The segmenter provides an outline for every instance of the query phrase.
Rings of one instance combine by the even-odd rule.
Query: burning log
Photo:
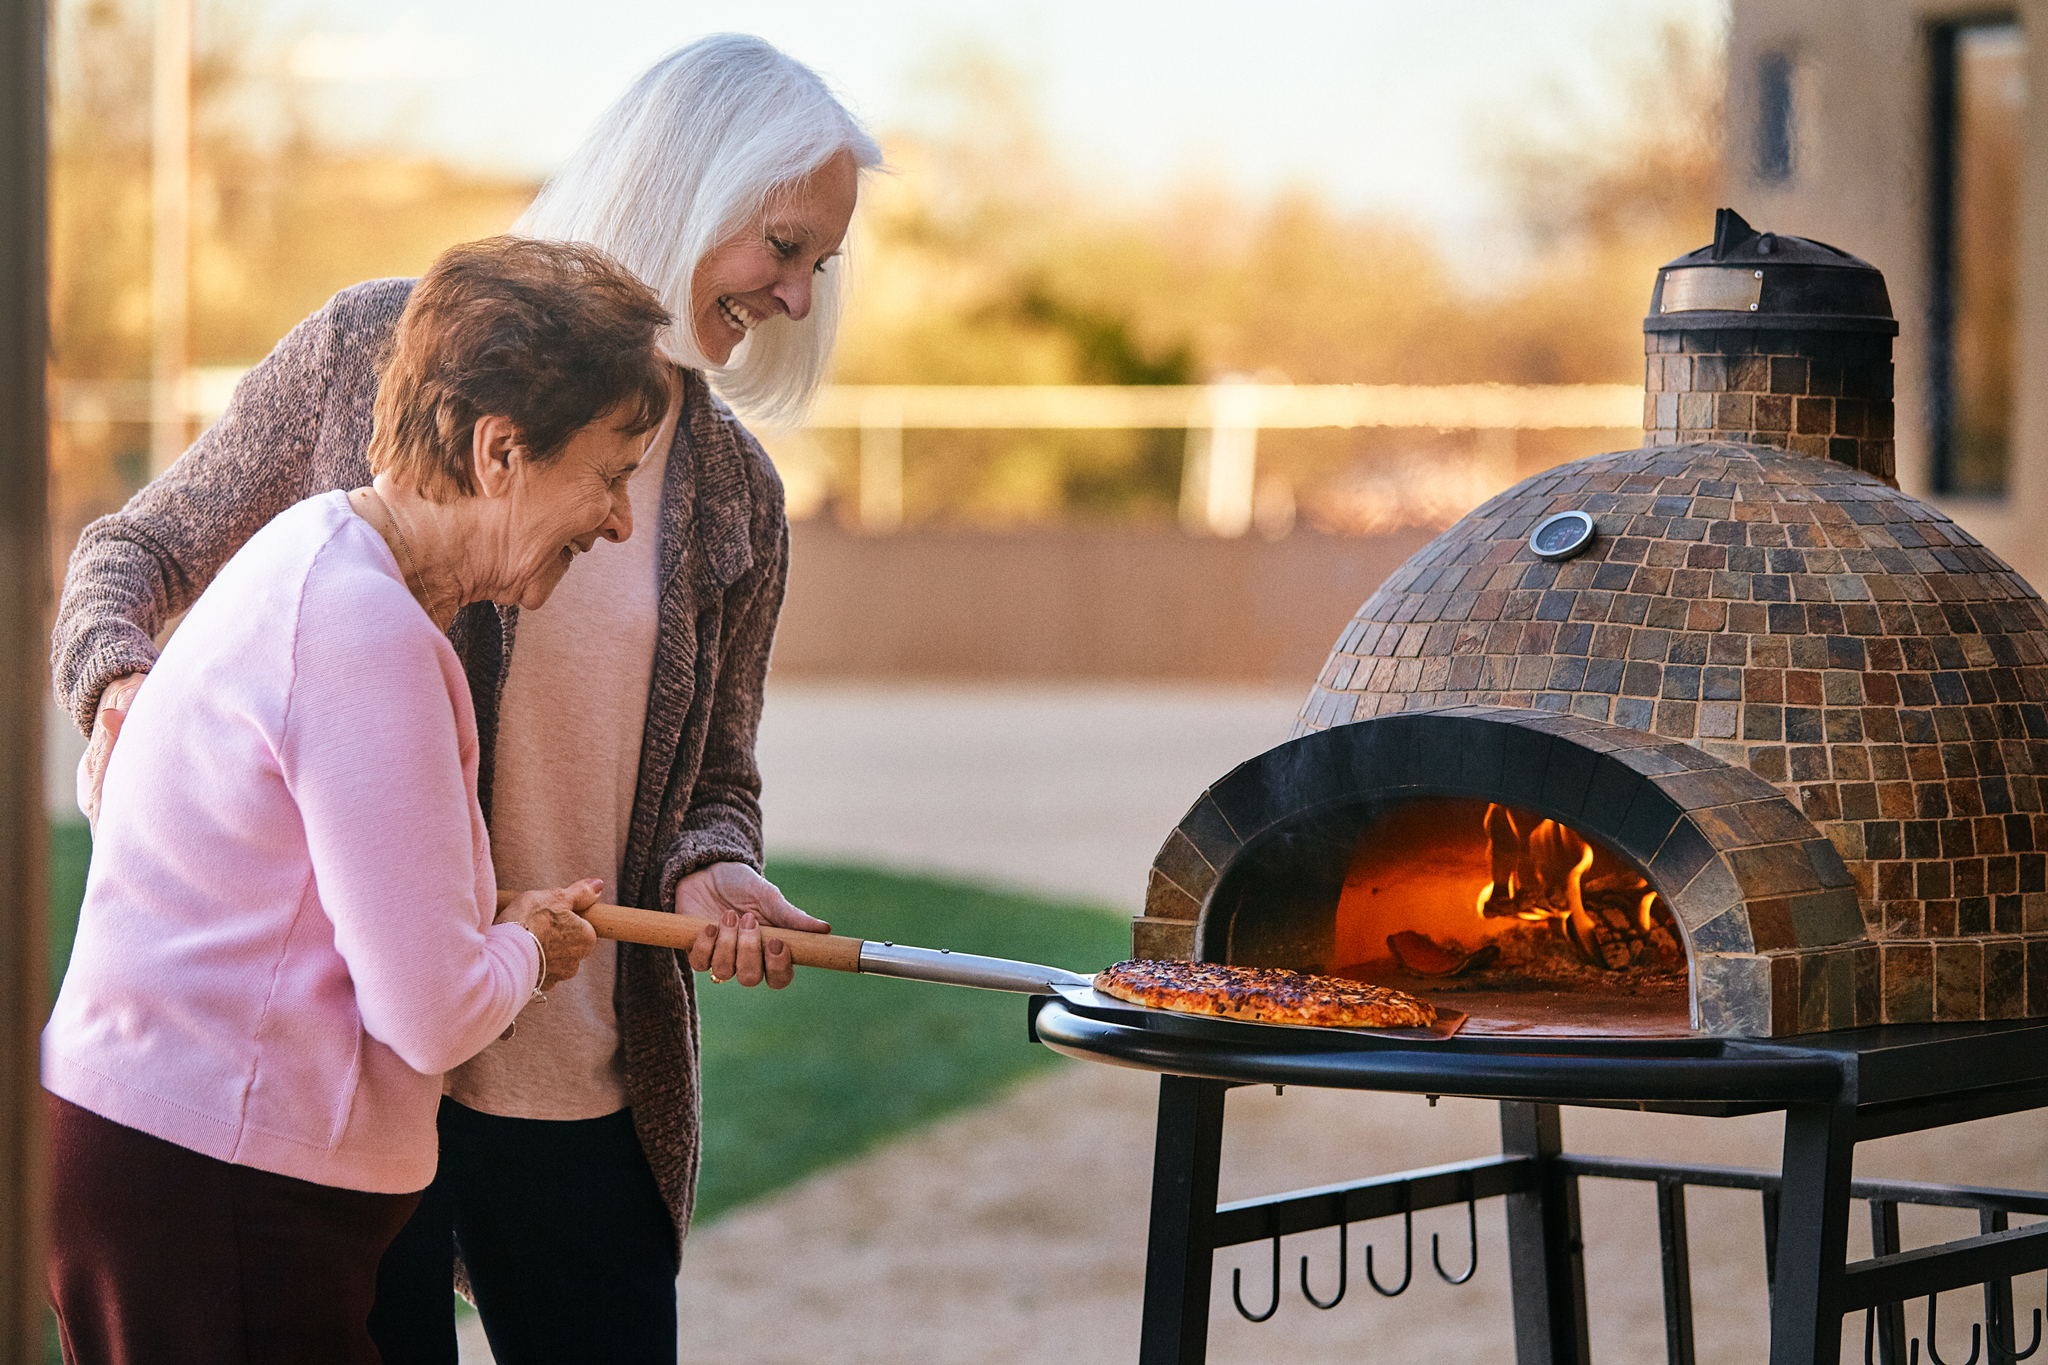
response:
[[[1668,910],[1644,878],[1624,868],[1587,879],[1597,857],[1593,846],[1565,826],[1547,819],[1532,823],[1505,805],[1489,804],[1484,821],[1492,878],[1478,893],[1476,908],[1484,919],[1512,917],[1531,924],[1549,923],[1582,962],[1611,972],[1683,962],[1684,954]]]

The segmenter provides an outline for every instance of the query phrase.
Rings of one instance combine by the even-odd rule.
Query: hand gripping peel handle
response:
[[[1049,994],[1061,987],[1085,987],[1093,984],[1090,976],[1047,965],[812,932],[804,932],[763,925],[760,934],[784,941],[797,965],[1028,994]],[[711,919],[597,903],[583,913],[600,938],[687,950]],[[500,893],[500,905],[510,900],[510,893]]]

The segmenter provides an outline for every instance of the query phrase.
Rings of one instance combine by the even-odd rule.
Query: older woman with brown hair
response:
[[[435,1172],[441,1080],[575,975],[597,940],[582,917],[600,882],[519,895],[500,913],[478,793],[480,747],[468,682],[443,630],[471,602],[543,606],[577,556],[632,533],[625,488],[668,404],[668,378],[653,341],[669,317],[648,289],[590,248],[500,238],[447,252],[413,291],[398,322],[376,407],[367,486],[315,495],[281,512],[238,549],[196,602],[141,689],[108,772],[77,940],[42,1049],[54,1172],[50,1281],[68,1361],[104,1365],[151,1359],[375,1361],[368,1323],[380,1259]]]
[[[672,403],[627,491],[647,534],[596,549],[545,611],[475,605],[456,615],[448,635],[469,677],[482,745],[479,783],[500,885],[547,886],[602,875],[622,903],[719,918],[688,953],[688,965],[714,979],[785,986],[792,970],[771,929],[823,929],[761,877],[760,780],[753,753],[768,655],[788,567],[782,488],[766,456],[714,390],[756,414],[800,412],[824,374],[836,322],[840,248],[875,144],[811,72],[760,40],[726,35],[691,44],[645,73],[541,194],[516,231],[600,246],[655,289],[678,322],[665,339]],[[673,951],[603,943],[572,983],[523,1016],[517,1033],[451,1073],[440,1117],[441,1169],[385,1263],[372,1328],[388,1363],[456,1360],[450,1289],[458,1261],[499,1361],[673,1361],[676,1348],[674,1281],[695,1189],[699,1099],[694,981]],[[348,289],[300,326],[241,384],[229,413],[163,476],[83,535],[65,584],[53,656],[58,695],[106,753],[133,678],[155,661],[153,638],[256,527],[299,497],[360,483],[376,385],[375,362],[412,285],[395,279]]]

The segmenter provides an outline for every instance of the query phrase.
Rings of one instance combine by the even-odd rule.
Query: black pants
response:
[[[440,1161],[436,1177],[381,1263],[369,1328],[386,1365],[454,1365],[458,1358],[453,1308],[453,1258],[459,1248],[494,1357],[500,1365],[674,1365],[677,1349],[672,1222],[625,1110],[589,1121],[518,1120],[484,1114],[443,1098],[439,1115]]]
[[[326,1186],[221,1161],[112,1121],[44,1092],[51,1159],[51,1232],[47,1274],[66,1361],[79,1365],[152,1365],[159,1362],[207,1362],[216,1365],[373,1365],[377,1354],[365,1330],[379,1259],[419,1199],[416,1194],[379,1194]]]

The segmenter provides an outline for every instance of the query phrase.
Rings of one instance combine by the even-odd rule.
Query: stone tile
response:
[[[1142,960],[1187,960],[1193,958],[1195,924],[1191,921],[1166,920],[1143,917],[1133,920],[1133,957]]]
[[[1983,970],[1984,986],[1983,1017],[1990,1019],[2014,1019],[2026,1017],[2025,966],[2025,941],[2017,937],[1988,939],[1983,942],[1984,965]]]
[[[1879,948],[1874,944],[1862,944],[1851,950],[1853,963],[1854,1014],[1856,1027],[1869,1027],[1883,1023],[1883,998]]]
[[[1758,951],[1788,950],[1800,947],[1801,940],[1793,921],[1791,898],[1785,897],[1750,898],[1745,903],[1750,939]]]
[[[1155,860],[1153,874],[1165,878],[1197,901],[1206,897],[1215,884],[1217,872],[1187,838],[1179,828],[1170,833]]]
[[[1725,859],[1717,856],[1708,859],[1690,881],[1673,891],[1669,883],[1660,883],[1678,919],[1688,927],[1705,923],[1731,909],[1741,912],[1742,895],[1738,884]]]
[[[2048,1016],[2048,939],[2035,938],[2025,942],[2026,976],[2026,1016],[2035,1018]]]
[[[1695,959],[1696,989],[1701,1028],[1708,1033],[1737,1036],[1771,1036],[1773,1029],[1771,960],[1762,956],[1732,953],[1702,953]]]
[[[1770,986],[1772,1033],[1778,1035],[1810,1031],[1804,1024],[1801,985],[1801,956],[1796,953],[1778,953],[1765,956],[1770,968]]]
[[[1200,902],[1155,869],[1149,876],[1145,904],[1146,915],[1153,919],[1192,922],[1199,918]]]
[[[1750,953],[1756,950],[1753,925],[1744,911],[1738,907],[1722,912],[1690,930],[1689,937],[1695,954],[1714,953]]]
[[[1778,844],[1734,850],[1728,856],[1745,896],[1788,896],[1821,888],[1802,846],[1795,844]]]
[[[1982,943],[1974,942],[1937,943],[1934,948],[1934,1008],[1936,1022],[1983,1019],[1984,977],[1984,955]]]
[[[1686,886],[1716,855],[1708,841],[1690,821],[1681,821],[1673,829],[1655,855],[1649,861],[1647,869],[1653,882],[1662,885]],[[1739,867],[1736,871],[1738,882],[1743,881]]]
[[[1884,1022],[1889,1023],[1932,1023],[1934,1016],[1934,985],[1933,946],[1925,943],[1885,943],[1879,945],[1884,998]],[[2048,956],[2044,956],[2044,968],[2048,968]]]

